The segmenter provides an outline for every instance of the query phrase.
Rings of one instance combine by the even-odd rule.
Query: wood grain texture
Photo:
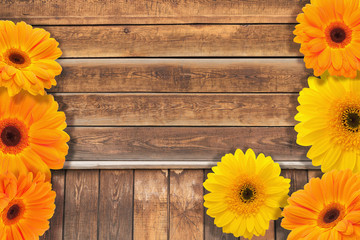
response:
[[[308,174],[307,170],[283,170],[280,174],[286,178],[287,178],[291,179],[289,197],[294,192],[300,189],[303,189],[305,184],[308,182]],[[280,220],[277,220],[275,225],[276,231],[276,238],[280,240],[281,239],[286,239],[290,231],[285,229],[280,226],[282,218],[278,219]]]
[[[308,176],[309,182],[311,178],[321,178],[323,174],[321,170],[308,170]]]
[[[98,224],[99,232],[98,239],[107,240],[111,240],[115,239],[120,240],[125,240],[132,239],[133,215],[133,170],[100,170],[100,191]]]
[[[222,228],[218,227],[214,224],[214,218],[213,218],[206,214],[207,208],[205,208],[204,211],[204,239],[209,240],[239,240],[239,238],[235,238],[233,234],[229,234],[223,233]],[[204,182],[207,178],[207,174],[212,172],[213,171],[208,169],[204,171]],[[208,193],[210,192],[208,191],[207,191],[204,187],[204,195]]]
[[[225,56],[229,57],[244,56],[302,56],[299,52],[300,45],[293,42],[294,34],[291,32],[295,29],[293,24],[288,25],[284,24],[276,25],[204,25],[135,25],[113,26],[50,26],[44,28],[58,41],[63,52],[62,57],[69,58],[94,57],[206,57]]]
[[[181,94],[139,94],[111,93],[105,94],[62,94],[58,93],[55,98],[60,105],[59,109],[65,112],[68,125],[73,126],[79,125],[84,126],[88,125],[95,126],[141,126],[145,125],[158,126],[266,126],[293,126],[296,124],[294,117],[297,112],[296,107],[299,105],[297,101],[298,94]]]
[[[250,0],[240,1],[236,0],[218,1],[205,0],[195,1],[180,0],[172,1],[159,1],[155,0],[145,1],[141,0],[127,1],[123,1],[107,0],[103,1],[93,0],[89,1],[81,0],[74,1],[68,0],[59,1],[55,0],[41,1],[43,0],[27,0],[23,1],[9,0],[0,2],[0,14],[3,19],[20,20],[24,20],[32,24],[121,24],[143,24],[174,23],[222,23],[277,22],[295,22],[295,18],[307,1],[302,0],[298,1],[294,0],[270,0],[266,1],[256,0]]]
[[[56,171],[52,171],[52,178],[51,182],[52,184],[52,188],[56,193],[56,197],[55,202],[56,208],[53,216],[50,220],[50,228],[41,238],[40,236],[40,240],[62,240],[63,238],[63,225],[64,207],[64,203],[65,175],[65,171],[63,170],[60,170]]]
[[[133,232],[134,240],[153,239],[160,240],[164,240],[168,239],[168,179],[168,170],[135,170],[134,187],[134,225]]]
[[[203,170],[170,170],[170,226],[169,239],[172,240],[181,240],[185,239],[192,240],[203,240],[204,215],[203,198],[203,180],[204,174]]]
[[[300,146],[296,144],[296,133],[292,127],[228,127],[224,128],[220,127],[182,127],[180,128],[172,127],[70,127],[66,130],[72,138],[69,143],[70,149],[66,160],[174,160],[212,160],[219,161],[221,157],[227,153],[234,153],[237,148],[245,149],[251,148],[258,154],[263,152],[266,156],[270,155],[275,160],[307,160],[306,156],[307,148]]]
[[[98,204],[99,186],[99,170],[91,170],[81,171],[73,170],[66,172],[65,208],[64,231],[64,239],[81,240],[86,239],[93,240],[97,239]]]
[[[312,75],[312,71],[305,69],[303,59],[294,59],[296,58],[282,59],[273,58],[267,59],[262,59],[255,58],[251,59],[63,59],[58,61],[63,66],[63,72],[57,79],[58,85],[50,89],[49,92],[215,92],[239,93],[244,92],[299,92],[302,88],[307,87],[307,77]]]

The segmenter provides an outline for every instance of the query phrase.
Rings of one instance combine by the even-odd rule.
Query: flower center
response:
[[[348,26],[341,22],[332,22],[325,30],[325,37],[327,42],[330,47],[335,48],[343,48],[351,42],[352,36],[352,31]]]
[[[331,40],[336,43],[340,43],[344,41],[346,38],[346,31],[345,33],[344,29],[340,28],[335,28],[331,30],[330,33]]]
[[[244,184],[240,190],[240,200],[245,203],[249,203],[255,200],[256,196],[256,189],[252,186],[248,184]]]
[[[359,109],[350,109],[352,108],[345,110],[342,115],[342,119],[343,125],[344,126],[346,130],[353,132],[358,132],[359,130],[360,122],[360,118],[359,113],[360,113]]]
[[[263,183],[255,176],[243,175],[238,177],[234,184],[229,190],[227,194],[227,202],[229,210],[239,215],[244,215],[246,216],[256,214],[265,201],[265,188]]]
[[[21,134],[19,130],[16,127],[12,126],[6,126],[1,133],[1,139],[3,143],[7,146],[16,146],[21,140]]]
[[[12,205],[7,212],[7,218],[10,220],[12,220],[19,216],[20,212],[20,206],[16,204],[14,205]]]
[[[7,207],[3,210],[2,215],[2,219],[4,224],[7,225],[11,225],[16,223],[21,219],[24,214],[25,210],[25,206],[21,199],[15,199],[10,202]]]
[[[329,132],[333,140],[337,145],[342,146],[346,150],[359,149],[360,147],[360,98],[355,94],[348,92],[343,98],[336,100],[332,104],[329,109],[329,128],[331,131]]]
[[[6,63],[11,66],[18,68],[24,68],[30,65],[31,62],[29,56],[24,52],[18,49],[11,48],[6,51],[3,57]]]
[[[334,208],[335,209],[331,209],[326,212],[323,218],[323,222],[328,224],[334,222],[340,215],[340,211],[338,209]]]
[[[331,228],[335,226],[336,226],[336,224],[344,218],[345,214],[345,207],[338,203],[332,203],[328,205],[327,205],[319,214],[317,222],[319,227],[326,228]]]
[[[24,123],[20,121],[17,119],[2,119],[4,120],[0,120],[0,150],[4,153],[16,154],[21,152],[22,150],[28,146],[28,130]]]

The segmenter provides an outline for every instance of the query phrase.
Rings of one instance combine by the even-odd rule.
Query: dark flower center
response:
[[[255,200],[256,196],[256,189],[252,186],[248,184],[246,184],[240,189],[240,193],[239,193],[241,201],[245,203],[249,203]]]
[[[10,207],[7,213],[7,218],[10,220],[12,220],[19,216],[20,212],[20,207],[16,204],[14,204],[14,205]]]
[[[360,116],[356,113],[349,113],[347,116],[346,121],[347,125],[352,128],[358,128],[360,124]]]
[[[330,35],[332,41],[336,43],[340,43],[344,41],[346,38],[346,33],[344,29],[340,28],[335,28],[331,30]]]
[[[251,199],[254,195],[253,191],[251,189],[247,188],[242,192],[242,197],[246,200],[247,200]]]
[[[20,132],[16,127],[12,126],[6,126],[1,133],[1,139],[4,144],[9,147],[18,145],[21,139],[21,134]]]
[[[340,215],[340,211],[338,209],[334,208],[326,212],[326,213],[323,218],[324,223],[329,224],[327,223],[331,223],[338,219],[338,218]]]
[[[11,55],[10,53],[9,60],[15,64],[20,64],[18,65],[25,63],[25,59],[21,54],[17,53],[12,53]]]

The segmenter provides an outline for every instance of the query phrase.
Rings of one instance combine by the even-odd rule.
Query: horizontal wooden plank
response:
[[[231,93],[252,92],[298,92],[307,85],[306,78],[312,74],[310,70],[305,69],[305,65],[303,59],[293,58],[281,59],[277,58],[230,59],[222,58],[224,59],[63,59],[59,61],[63,68],[63,73],[57,78],[58,86],[51,88],[49,92],[227,92]]]
[[[294,22],[297,14],[308,0],[269,0],[265,1],[259,0],[245,0],[240,1],[236,0],[218,1],[207,0],[195,1],[180,0],[172,1],[141,0],[123,1],[103,0],[105,1],[91,0],[93,1],[79,0],[75,1],[69,0],[49,0],[45,1],[41,0],[24,1],[9,0],[0,2],[0,14],[3,18],[17,21],[23,20],[33,24],[102,24],[146,24],[169,23],[220,23],[277,22]]]
[[[84,126],[88,125],[95,126],[150,126],[250,126],[292,126],[296,124],[294,117],[297,112],[296,110],[298,94],[161,94],[145,94],[141,93],[129,94],[125,93],[103,94],[81,94],[73,93],[69,94],[64,93],[60,94],[56,94],[56,99],[59,103],[60,109],[66,113],[67,119],[67,123],[72,126],[79,125]]]
[[[275,25],[270,24],[262,25],[204,25],[135,25],[113,26],[53,26],[45,27],[59,43],[63,53],[62,57],[69,58],[92,57],[191,57],[224,56],[228,57],[245,56],[302,56],[299,52],[299,45],[293,42],[294,35],[293,34],[294,25],[281,24]]]
[[[194,160],[132,160],[117,160],[113,161],[109,160],[104,160],[96,161],[98,160],[88,161],[81,160],[79,161],[66,161],[64,165],[64,169],[79,170],[106,169],[109,170],[109,169],[113,170],[115,169],[119,170],[144,169],[148,170],[155,169],[209,169],[217,165],[219,160],[215,161],[208,161],[198,160],[194,159]],[[312,165],[311,161],[302,160],[298,160],[286,161],[281,160],[276,162],[280,165],[281,169],[298,169],[305,170],[310,169],[315,171],[320,169],[320,167],[316,167]]]
[[[296,144],[296,133],[292,127],[208,127],[95,127],[69,127],[67,130],[71,137],[69,154],[66,160],[160,160],[208,160],[219,161],[224,154],[228,153],[232,153],[238,148],[245,150],[251,147],[257,154],[262,153],[272,156],[274,160],[307,160],[306,156],[307,148],[300,146]]]

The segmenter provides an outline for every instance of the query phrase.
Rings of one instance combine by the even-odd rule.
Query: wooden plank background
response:
[[[307,86],[306,79],[312,72],[305,68],[298,44],[292,43],[296,16],[309,0],[228,0],[224,1],[202,0],[191,1],[183,0],[89,0],[0,0],[0,15],[3,20],[22,21],[44,28],[59,41],[63,54],[59,61],[63,68],[62,74],[57,77],[58,85],[50,90],[67,116],[68,132],[71,137],[68,161],[85,162],[117,162],[119,169],[66,169],[53,172],[52,180],[54,189],[57,193],[55,214],[51,221],[51,229],[41,238],[50,240],[75,239],[167,239],[240,240],[229,234],[224,234],[205,213],[203,205],[203,196],[206,192],[201,185],[210,169],[167,169],[160,166],[156,169],[121,169],[121,161],[164,161],[218,161],[224,154],[251,147],[256,152],[272,156],[274,160],[298,163],[301,169],[282,170],[282,175],[292,179],[291,192],[301,188],[312,177],[320,176],[322,172],[301,167],[301,163],[308,162],[306,156],[307,148],[296,145],[296,134],[294,130],[298,91]],[[271,223],[267,236],[253,238],[257,240],[284,240],[289,232],[280,228],[280,220]]]

